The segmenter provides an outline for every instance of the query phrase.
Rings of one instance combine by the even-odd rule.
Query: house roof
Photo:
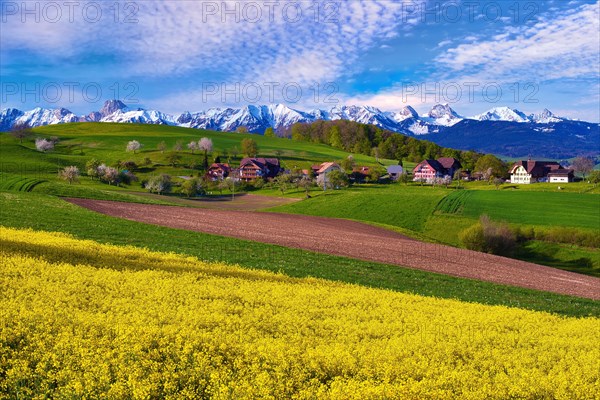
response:
[[[574,171],[571,169],[566,169],[562,168],[564,169],[560,169],[552,171],[548,173],[548,176],[568,176],[574,174]]]
[[[313,170],[315,170],[315,167],[317,167],[316,173],[319,174],[323,173],[333,166],[340,168],[338,164],[334,162],[326,162],[319,165],[320,166],[313,166]]]
[[[455,158],[451,157],[441,157],[443,158],[438,158],[437,161],[446,169],[457,168],[461,168],[462,166],[460,162]]]
[[[387,167],[387,172],[390,173],[401,173],[405,170],[404,169],[402,166],[398,165],[392,165]]]
[[[521,166],[533,177],[542,177],[551,172],[553,172],[564,169],[558,162],[550,161],[542,161],[528,160],[526,161],[520,161],[514,164],[510,171],[511,174],[513,174],[517,168]]]
[[[418,164],[413,170],[413,171],[417,171],[425,165],[423,164],[425,164],[429,165],[432,169],[438,172],[445,172],[446,168],[444,168],[442,164],[436,160],[432,159],[427,159]]]
[[[214,169],[221,169],[224,171],[231,171],[231,167],[226,163],[213,163],[209,168],[209,170]]]
[[[244,158],[240,164],[240,168],[249,164],[252,164],[262,169],[266,167],[271,168],[276,167],[274,168],[279,168],[280,166],[279,160],[276,158]]]

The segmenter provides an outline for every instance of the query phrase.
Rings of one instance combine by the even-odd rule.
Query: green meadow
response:
[[[196,174],[199,170],[188,168],[193,164],[200,165],[203,155],[187,150],[186,143],[208,136],[213,142],[214,150],[210,157],[220,155],[223,162],[238,163],[242,157],[241,140],[250,137],[257,142],[261,157],[279,157],[286,168],[307,168],[313,164],[344,159],[350,154],[325,145],[245,134],[217,132],[157,125],[78,123],[34,128],[35,137],[57,137],[59,141],[55,149],[47,154],[36,151],[32,138],[21,143],[6,133],[0,135],[0,190],[30,192],[61,197],[78,197],[157,204],[173,204],[173,196],[150,197],[138,195],[143,190],[139,183],[113,187],[82,175],[79,183],[70,185],[58,178],[57,172],[67,165],[77,165],[83,172],[87,161],[93,158],[110,165],[118,161],[133,160],[139,167],[135,172],[139,179],[161,173],[168,173],[175,177]],[[572,228],[587,234],[600,235],[600,189],[585,183],[563,184],[561,188],[555,184],[513,185],[505,184],[499,188],[484,182],[469,182],[456,188],[455,184],[448,188],[424,186],[417,184],[363,184],[340,190],[323,191],[317,188],[312,189],[308,200],[303,190],[291,188],[282,194],[277,188],[266,188],[253,192],[258,195],[292,197],[304,200],[270,209],[270,211],[352,219],[380,226],[422,240],[460,246],[459,233],[475,223],[484,213],[493,220],[529,229],[544,230],[560,227]],[[571,244],[531,241],[519,249],[514,256],[521,259],[568,270],[600,276],[600,258],[597,248],[580,247]],[[357,165],[391,165],[395,160],[380,160],[362,155],[355,155]],[[181,158],[175,166],[169,164],[168,157],[178,140],[185,148],[178,153]],[[124,151],[129,140],[138,140],[145,146],[135,154]],[[164,140],[168,149],[160,152],[156,146]],[[407,163],[406,168],[410,170],[413,165]]]
[[[35,193],[13,192],[0,192],[0,219],[2,226],[64,232],[79,238],[120,245],[132,245],[158,251],[169,252],[195,256],[202,260],[221,261],[230,264],[282,273],[295,277],[314,277],[391,290],[493,305],[501,305],[548,312],[568,316],[600,316],[600,302],[591,300],[449,276],[394,266],[322,254],[255,242],[145,224],[107,216],[78,207],[53,196]]]

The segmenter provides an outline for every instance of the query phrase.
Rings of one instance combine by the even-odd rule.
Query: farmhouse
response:
[[[455,171],[462,167],[459,161],[454,158],[444,157],[437,160],[430,159],[422,161],[413,170],[414,180],[417,181],[424,180],[427,182],[431,182],[436,178],[453,177]]]
[[[275,158],[245,158],[240,162],[239,174],[241,180],[248,181],[258,178],[268,179],[276,177],[280,173],[281,169],[279,160]]]
[[[207,172],[208,178],[213,181],[217,181],[222,180],[228,177],[231,172],[231,168],[230,168],[229,164],[217,163],[213,163],[209,168]]]
[[[519,161],[512,166],[509,172],[511,176],[511,183],[518,184],[529,184],[547,180],[550,174],[565,170],[559,163],[552,161],[540,161],[529,160],[525,161]],[[560,180],[560,182],[570,182],[568,181]],[[556,175],[554,179],[558,179],[559,179]],[[554,182],[559,182],[558,180]]]
[[[404,174],[404,170],[402,166],[400,165],[392,165],[387,167],[387,171],[389,176],[391,180],[395,181],[399,179],[402,174]]]
[[[371,171],[370,167],[364,166],[354,167],[350,178],[357,182],[363,182],[368,178]]]
[[[317,179],[317,183],[321,185],[327,180],[327,176],[330,172],[335,171],[342,171],[341,167],[335,162],[326,162],[319,165],[314,165],[311,167]]]
[[[574,171],[571,169],[559,169],[548,173],[548,181],[552,183],[566,183],[573,182],[574,178]]]

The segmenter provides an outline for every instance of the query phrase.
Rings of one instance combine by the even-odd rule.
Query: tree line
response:
[[[325,144],[355,154],[362,154],[379,158],[403,160],[414,162],[419,162],[425,159],[436,159],[440,157],[453,157],[459,160],[465,170],[475,170],[476,163],[484,154],[473,151],[463,151],[440,146],[432,142],[403,135],[372,125],[363,124],[347,120],[325,121],[320,120],[310,123],[297,123],[286,129],[282,130],[281,135],[294,140]]]

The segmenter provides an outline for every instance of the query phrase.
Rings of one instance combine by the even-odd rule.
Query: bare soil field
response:
[[[65,199],[73,204],[107,215],[152,224],[279,245],[283,246],[424,270],[448,275],[594,299],[600,299],[600,279],[517,260],[435,244],[420,242],[392,231],[348,220],[297,215],[246,211],[239,211],[139,204],[85,199]]]

